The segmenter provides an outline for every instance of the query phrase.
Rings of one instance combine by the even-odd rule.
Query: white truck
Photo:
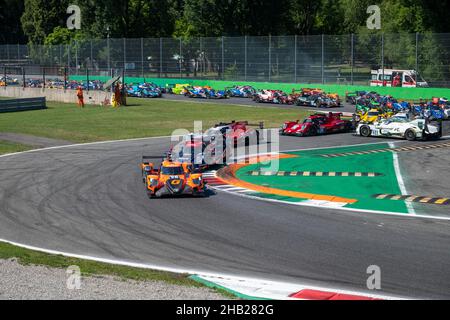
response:
[[[408,70],[386,69],[380,69],[378,70],[371,70],[372,78],[369,84],[373,87],[399,87],[410,88],[425,87],[429,87],[428,83],[420,77],[420,75],[414,70]]]

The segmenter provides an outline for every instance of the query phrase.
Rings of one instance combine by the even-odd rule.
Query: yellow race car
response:
[[[356,115],[357,121],[362,123],[371,124],[379,120],[384,118],[385,119],[389,118],[394,114],[390,112],[381,112],[380,110],[376,109],[371,109],[368,111],[363,113],[359,113]]]
[[[202,174],[200,173],[196,173],[192,164],[186,163],[175,162],[169,159],[163,161],[159,170],[155,170],[153,164],[144,162],[141,165],[144,183],[145,183],[147,192],[150,198],[173,197],[190,195],[188,196],[205,196],[205,186]]]
[[[188,88],[192,86],[189,84],[175,84],[171,89],[171,93],[175,94],[176,95],[183,95],[187,93],[188,91],[187,87]]]

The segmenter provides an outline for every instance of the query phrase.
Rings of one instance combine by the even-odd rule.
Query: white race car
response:
[[[371,124],[359,124],[355,133],[364,137],[388,137],[404,139],[411,141],[419,140],[438,139],[442,137],[442,126],[440,125],[430,124],[428,120],[424,119],[418,119],[410,121],[400,118],[384,119]]]
[[[449,119],[450,117],[450,105],[446,105],[443,110],[444,110],[444,117],[445,119]]]

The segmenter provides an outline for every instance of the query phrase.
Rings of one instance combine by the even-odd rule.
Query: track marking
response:
[[[402,195],[380,194],[382,195],[374,195],[374,197],[378,200],[406,201],[410,203],[414,203],[429,204],[434,205],[449,206],[450,204],[450,198],[439,198],[428,196],[423,196],[403,195]]]
[[[418,145],[406,147],[392,148],[383,148],[375,150],[365,151],[360,151],[350,152],[331,154],[326,154],[320,155],[320,157],[329,158],[334,158],[351,156],[358,155],[365,155],[381,153],[394,152],[407,152],[418,151],[426,149],[433,149],[450,148],[450,143],[439,143],[441,144],[425,145]]]
[[[398,155],[397,151],[392,153],[393,156],[394,168],[397,179],[399,186],[402,195],[407,195],[408,193],[405,182],[404,181],[403,176],[401,172],[400,164]],[[410,202],[406,202],[406,206],[410,215],[416,215],[416,213],[413,204]],[[391,149],[396,149],[396,146],[394,142],[390,142],[389,145]]]
[[[368,172],[311,172],[307,171],[303,172],[303,171],[299,172],[295,171],[291,172],[285,171],[276,172],[262,171],[251,171],[246,174],[252,176],[264,176],[295,177],[378,177],[384,175],[380,173]]]

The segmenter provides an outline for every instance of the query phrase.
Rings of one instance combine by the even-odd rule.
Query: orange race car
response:
[[[159,170],[155,169],[153,164],[145,161],[145,156],[141,166],[143,178],[147,191],[150,198],[158,198],[166,196],[182,196],[186,195],[197,196],[205,196],[205,186],[202,174],[200,173],[196,173],[192,164],[176,162],[171,160],[169,157],[163,161]]]

